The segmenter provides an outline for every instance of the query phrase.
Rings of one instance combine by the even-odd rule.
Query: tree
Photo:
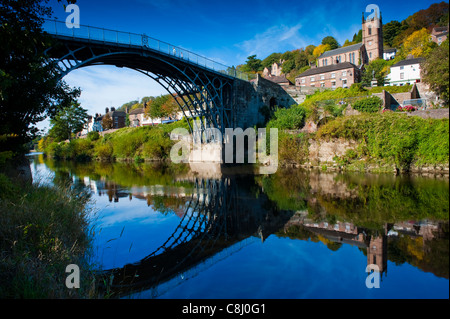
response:
[[[146,116],[152,118],[173,117],[179,110],[179,106],[176,100],[173,96],[169,94],[170,95],[162,95],[147,103],[147,107],[145,109]]]
[[[431,90],[437,93],[442,100],[448,105],[449,103],[449,40],[447,39],[438,47],[433,50],[421,66],[422,78],[425,83],[429,84]]]
[[[324,45],[330,45],[330,50],[333,50],[339,48],[339,44],[337,40],[333,37],[331,36],[327,36],[323,38],[321,44]]]
[[[113,128],[113,121],[109,114],[105,114],[102,119],[102,126],[103,130],[108,130]]]
[[[421,28],[423,29],[414,32],[408,37],[406,39],[403,44],[401,55],[404,57],[406,57],[410,54],[416,57],[426,57],[432,50],[437,45],[435,42],[431,41],[429,32],[425,28]]]
[[[80,90],[69,88],[63,81],[59,81],[57,70],[57,64],[46,59],[45,52],[52,44],[52,39],[43,32],[42,25],[45,17],[51,17],[51,9],[45,5],[49,0],[30,0],[26,1],[8,0],[2,0],[0,10],[0,137],[4,136],[8,137],[0,140],[0,151],[12,151],[18,154],[22,152],[21,145],[33,139],[38,130],[34,125],[49,116],[55,116],[60,109],[71,104],[79,96]]]
[[[356,32],[353,37],[352,42],[356,44],[357,43],[363,42],[362,41],[362,29],[360,29],[357,34]]]
[[[246,64],[240,69],[244,72],[255,72],[262,71],[263,68],[261,60],[256,58],[256,55],[252,55],[248,57],[247,58]]]
[[[262,61],[262,66],[265,67],[269,67],[273,65],[273,63],[279,62],[281,57],[281,53],[272,53]]]
[[[78,102],[73,102],[69,107],[65,107],[56,114],[50,121],[52,126],[49,132],[49,136],[55,138],[55,140],[59,141],[67,139],[71,140],[73,134],[80,132],[83,128],[88,118],[87,110],[83,109]]]
[[[383,25],[383,39],[384,43],[388,45],[390,47],[392,47],[394,42],[395,37],[402,31],[402,24],[399,22],[395,20],[392,21],[387,23]]]
[[[313,52],[313,56],[316,58],[323,54],[325,52],[331,50],[331,46],[328,44],[321,44],[315,48]]]
[[[375,59],[368,64],[365,68],[362,74],[362,78],[361,80],[362,84],[369,87],[374,76],[377,81],[377,85],[382,87],[385,83],[385,78],[389,71],[390,62],[386,61],[383,59]]]

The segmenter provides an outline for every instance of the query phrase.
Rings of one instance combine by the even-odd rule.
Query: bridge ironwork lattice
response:
[[[226,127],[235,128],[233,88],[234,81],[247,80],[246,74],[238,71],[233,67],[229,67],[192,52],[145,35],[86,26],[70,29],[62,22],[48,19],[44,24],[44,30],[54,38],[56,43],[47,52],[50,61],[57,63],[61,78],[77,68],[96,65],[114,65],[118,67],[127,67],[146,75],[156,81],[170,94],[174,97],[186,118],[200,118],[198,130],[204,132],[209,128],[218,128],[223,134]],[[207,139],[207,134],[195,134],[201,138]],[[189,121],[191,132],[197,131]]]

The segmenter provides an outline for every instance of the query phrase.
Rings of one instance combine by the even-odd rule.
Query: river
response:
[[[136,164],[92,162],[88,163],[58,162],[35,155],[30,157],[33,180],[42,183],[70,183],[75,187],[91,194],[92,226],[95,234],[91,261],[111,283],[114,294],[127,298],[173,298],[292,299],[325,298],[449,298],[449,177],[396,176],[389,174],[330,173],[279,169],[276,174],[265,176],[230,172],[220,178],[204,177],[194,174],[185,166],[166,166],[146,163]]]

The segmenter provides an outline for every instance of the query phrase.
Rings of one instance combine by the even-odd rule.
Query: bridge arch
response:
[[[164,52],[150,48],[148,37],[143,35],[138,35],[142,40],[142,45],[132,43],[130,33],[130,44],[125,44],[119,41],[100,41],[89,38],[64,35],[50,31],[51,36],[56,40],[54,46],[46,51],[49,59],[55,61],[59,67],[60,79],[72,71],[84,67],[96,65],[113,65],[117,67],[126,67],[146,75],[157,82],[170,94],[175,97],[177,102],[185,117],[190,118],[202,118],[199,130],[204,131],[209,127],[218,128],[223,134],[226,127],[235,128],[233,109],[233,92],[236,70],[232,68],[218,71],[210,69],[205,61],[205,66],[198,64],[199,56],[196,56],[197,63],[192,62],[192,53],[186,51],[186,56],[181,53],[171,55],[170,50]],[[194,132],[194,127],[189,123],[191,132]],[[119,37],[118,31],[112,31]],[[200,134],[200,137],[206,138],[206,135]],[[103,30],[103,39],[106,37]]]

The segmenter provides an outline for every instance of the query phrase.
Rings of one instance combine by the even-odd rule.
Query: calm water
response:
[[[88,190],[92,194],[95,234],[93,262],[112,280],[114,291],[128,298],[281,298],[286,299],[309,298],[449,298],[449,178],[399,177],[384,175],[314,173],[297,170],[281,170],[270,176],[234,175],[213,179],[194,175],[185,167],[164,167],[148,164],[70,163],[54,162],[35,155],[31,164],[34,179],[46,183],[72,182],[75,187]],[[366,288],[367,265],[376,265],[380,272],[379,288]],[[368,282],[376,285],[377,273],[373,273]]]

